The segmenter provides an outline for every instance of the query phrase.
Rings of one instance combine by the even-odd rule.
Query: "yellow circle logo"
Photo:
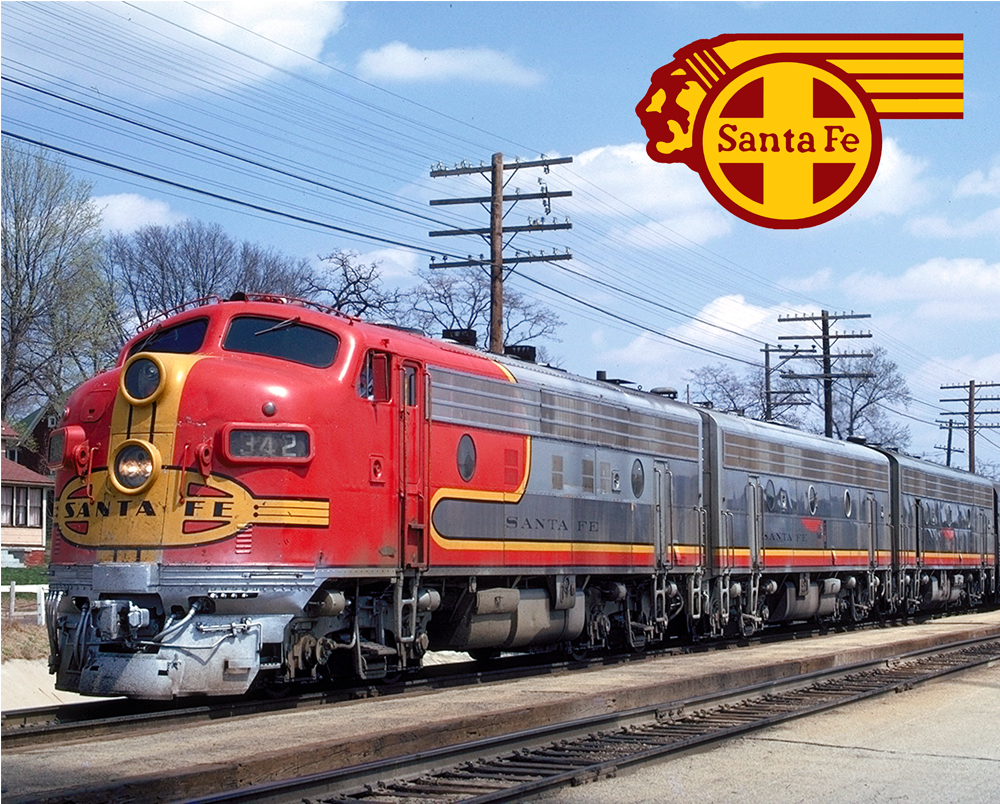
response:
[[[695,125],[695,141],[700,141],[703,182],[716,199],[734,214],[753,223],[774,228],[798,228],[819,224],[842,213],[859,199],[874,178],[881,152],[881,127],[862,96],[845,77],[834,74],[829,69],[806,63],[777,61],[747,65],[704,102]]]

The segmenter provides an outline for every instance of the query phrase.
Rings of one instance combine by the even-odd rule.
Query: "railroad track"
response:
[[[113,735],[125,728],[132,734],[145,734],[171,730],[201,722],[312,708],[368,698],[419,693],[435,689],[498,682],[637,661],[646,661],[676,654],[730,649],[736,646],[758,645],[825,635],[830,629],[799,623],[747,639],[664,646],[639,654],[610,654],[581,659],[554,661],[552,653],[529,656],[511,656],[485,664],[472,661],[425,667],[420,674],[397,682],[330,687],[279,698],[249,697],[218,699],[181,699],[166,702],[113,699],[7,711],[3,713],[0,738],[4,750],[30,749],[35,746],[83,741]],[[902,627],[906,623],[895,621],[887,624],[863,623],[835,629],[861,631],[883,627]],[[919,622],[947,615],[922,615]]]
[[[646,707],[453,746],[419,754],[198,798],[202,804],[287,804],[304,801],[313,804],[396,804],[424,802],[479,804],[518,801],[564,786],[575,785],[616,774],[622,770],[783,722],[894,691],[901,691],[943,676],[1000,661],[1000,639],[993,637],[956,643],[872,662],[786,679],[777,686],[774,682],[675,704]]]
[[[500,682],[595,666],[651,659],[687,650],[673,647],[641,655],[619,655],[596,657],[589,660],[566,660],[554,662],[551,655],[511,656],[485,663],[469,661],[427,666],[417,675],[394,682],[331,686],[284,697],[257,697],[182,699],[171,701],[144,701],[118,698],[6,711],[2,715],[2,745],[4,750],[29,749],[36,746],[84,741],[114,735],[127,727],[129,734],[155,733],[202,722],[313,708],[369,698],[422,693],[433,690]]]

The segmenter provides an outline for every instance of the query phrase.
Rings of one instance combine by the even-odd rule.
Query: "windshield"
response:
[[[203,343],[208,324],[208,320],[204,318],[199,318],[175,326],[158,329],[132,346],[127,356],[131,356],[139,351],[190,354],[200,349]]]
[[[338,337],[329,332],[300,323],[297,317],[284,319],[256,316],[241,316],[233,319],[223,345],[226,350],[269,356],[317,367],[329,367],[336,357],[339,345]]]

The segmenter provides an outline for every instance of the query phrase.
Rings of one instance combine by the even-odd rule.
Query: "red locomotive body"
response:
[[[245,299],[194,305],[126,343],[116,367],[78,387],[50,444],[50,462],[58,467],[48,622],[57,687],[89,694],[165,698],[182,695],[243,693],[254,684],[350,674],[373,679],[417,666],[429,648],[451,648],[485,656],[504,650],[641,646],[676,629],[712,635],[814,616],[860,616],[875,606],[891,609],[909,600],[920,580],[893,539],[889,461],[880,453],[702,411],[665,399],[332,313],[305,303]],[[945,562],[926,605],[965,603],[996,592],[995,511],[987,511],[984,480],[950,473],[975,528],[978,565],[958,579]],[[853,493],[858,501],[853,513],[842,506]]]

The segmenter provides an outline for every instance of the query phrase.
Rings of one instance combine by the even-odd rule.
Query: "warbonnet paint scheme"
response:
[[[341,676],[377,679],[418,667],[427,649],[452,649],[481,657],[509,651],[639,648],[678,633],[703,638],[756,631],[772,623],[813,618],[861,619],[874,613],[976,604],[997,594],[996,496],[991,483],[975,475],[681,404],[675,400],[362,321],[295,300],[243,298],[196,302],[137,335],[123,349],[116,367],[77,388],[48,447],[57,474],[48,622],[56,687],[88,694],[158,698],[245,693],[250,687]]]

